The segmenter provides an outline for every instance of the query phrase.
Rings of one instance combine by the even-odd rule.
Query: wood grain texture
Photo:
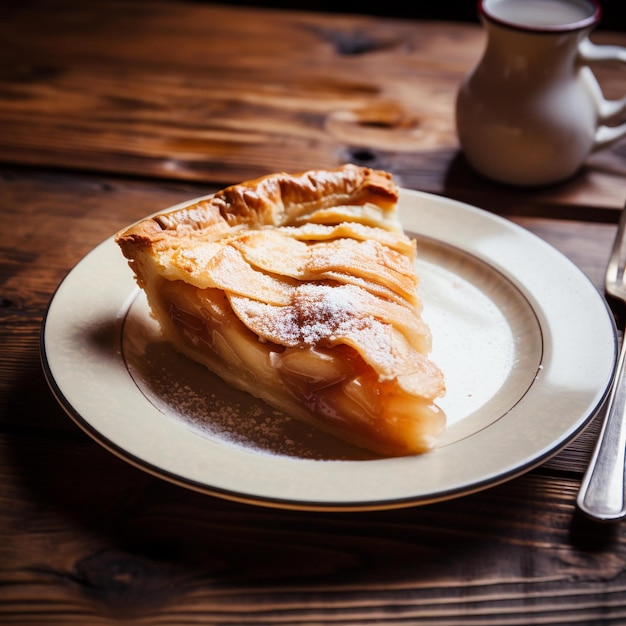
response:
[[[535,624],[620,624],[626,607],[625,538],[619,527],[597,529],[576,515],[573,505],[577,480],[531,474],[491,490],[454,501],[405,510],[359,514],[323,514],[269,510],[225,502],[186,491],[139,472],[88,441],[47,438],[4,435],[0,437],[0,498],[5,512],[0,525],[0,622],[4,624],[244,624],[361,624],[406,623],[446,625],[468,623],[508,625]],[[37,468],[48,467],[44,476]]]
[[[0,159],[6,162],[104,172],[123,172],[145,176],[229,184],[274,171],[329,167],[348,161],[390,169],[406,187],[441,193],[496,210],[526,214],[540,206],[555,216],[614,212],[625,200],[626,142],[591,158],[586,168],[567,185],[530,192],[498,188],[470,171],[458,149],[454,123],[456,87],[481,56],[485,33],[475,25],[225,7],[203,3],[126,0],[96,0],[86,3],[69,0],[33,0],[25,4],[12,3],[0,9]],[[597,70],[609,97],[623,96],[624,68],[604,65]],[[626,44],[626,34],[601,31],[596,40]]]
[[[4,626],[227,625],[360,626],[379,624],[451,626],[609,626],[626,624],[626,532],[623,525],[597,525],[581,517],[574,508],[577,490],[599,428],[599,417],[560,453],[527,474],[480,493],[423,507],[356,514],[278,511],[220,500],[177,487],[138,470],[97,445],[67,417],[46,384],[39,357],[39,336],[46,307],[61,279],[88,251],[122,227],[146,215],[215,190],[219,186],[272,171],[334,166],[347,160],[389,169],[403,186],[440,193],[506,216],[547,241],[571,259],[600,291],[619,209],[626,198],[625,142],[594,156],[580,174],[562,186],[523,191],[489,183],[469,170],[459,152],[451,119],[457,83],[479,56],[484,34],[475,26],[230,7],[181,1],[30,0],[0,3],[0,278],[0,623]],[[602,67],[602,80],[609,96],[623,95],[623,67]],[[624,35],[597,33],[598,40],[626,43]],[[621,327],[625,312],[613,309]]]
[[[22,411],[10,410],[0,412],[0,424],[10,421],[16,426],[41,425],[40,419],[45,421],[48,414],[29,403],[42,400],[28,392],[33,376],[39,372],[39,328],[49,301],[59,283],[76,263],[95,246],[124,226],[142,217],[187,199],[208,193],[215,188],[164,182],[146,186],[134,181],[72,176],[66,173],[32,173],[27,170],[8,169],[0,171],[0,211],[6,226],[0,238],[0,380],[0,398],[17,387],[21,392],[14,402],[25,403]],[[48,396],[43,387],[39,392]]]
[[[138,470],[101,448],[74,425],[49,392],[39,363],[38,336],[45,307],[58,282],[85,253],[122,226],[152,212],[213,190],[208,186],[13,168],[0,169],[0,211],[15,227],[0,249],[0,560],[0,623],[4,626],[149,624],[154,625],[320,625],[411,624],[495,626],[621,624],[626,618],[626,536],[623,526],[598,526],[580,517],[575,509],[576,492],[597,431],[598,422],[552,460],[524,476],[484,492],[441,503],[402,510],[352,514],[279,511],[223,501],[179,488]],[[514,220],[539,235],[576,261],[598,287],[614,225],[513,216]]]

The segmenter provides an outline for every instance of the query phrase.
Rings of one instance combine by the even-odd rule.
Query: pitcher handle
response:
[[[606,123],[626,112],[626,96],[620,99],[610,100],[605,98],[596,80],[590,76],[589,85],[597,102],[599,119],[600,124],[596,132],[593,149],[594,151],[605,147],[626,136],[626,122],[613,126],[606,125]],[[588,38],[584,38],[579,44],[579,58],[584,65],[597,62],[614,61],[626,63],[626,47],[614,45],[600,45],[592,43]]]

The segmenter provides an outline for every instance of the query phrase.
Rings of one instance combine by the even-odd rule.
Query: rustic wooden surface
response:
[[[480,178],[468,170],[459,154],[453,119],[456,90],[461,79],[477,63],[484,46],[484,32],[477,26],[425,23],[377,18],[222,8],[201,3],[104,1],[44,0],[0,6],[0,159],[5,162],[205,182],[234,182],[278,170],[305,169],[351,161],[393,170],[404,186],[445,194],[497,210],[528,212],[527,195],[504,191],[495,197]],[[623,180],[626,173],[626,141],[592,158],[587,169],[567,186],[533,195],[533,204],[558,216],[572,205],[602,211],[619,208],[623,195]],[[610,64],[598,67],[598,76],[609,98],[623,95],[624,67]],[[599,42],[625,42],[626,33],[597,32],[594,38]]]
[[[541,467],[498,487],[447,502],[404,510],[347,514],[279,511],[221,501],[176,487],[135,469],[98,446],[71,422],[49,392],[39,363],[39,331],[45,309],[59,281],[84,254],[122,226],[148,213],[214,190],[216,186],[273,170],[335,165],[349,159],[389,168],[406,186],[460,198],[509,217],[564,252],[600,289],[618,211],[626,198],[626,144],[597,155],[575,179],[553,188],[519,191],[488,183],[469,171],[457,149],[451,115],[456,84],[478,56],[483,38],[479,27],[289,12],[252,11],[178,2],[87,2],[57,0],[2,4],[0,8],[0,420],[0,624],[13,626],[147,624],[275,625],[351,624],[600,625],[626,624],[626,535],[623,524],[599,525],[584,519],[575,509],[575,496],[597,432],[598,419],[573,443]],[[606,67],[602,75],[609,91],[624,89],[624,71]],[[625,34],[600,33],[600,38],[626,43]]]

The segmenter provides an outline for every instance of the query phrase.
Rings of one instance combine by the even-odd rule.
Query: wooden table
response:
[[[0,7],[0,245],[0,623],[5,625],[82,624],[435,624],[439,625],[626,624],[626,533],[623,524],[599,525],[576,512],[575,497],[598,430],[598,418],[575,442],[537,469],[497,487],[446,502],[391,511],[331,513],[274,510],[217,499],[180,488],[132,467],[96,444],[68,418],[47,387],[39,360],[39,331],[46,307],[61,278],[94,246],[130,221],[228,184],[273,171],[335,166],[348,161],[390,169],[402,185],[466,201],[520,223],[569,256],[600,289],[618,214],[626,198],[626,141],[592,157],[578,176],[560,186],[531,190],[512,189],[483,180],[467,167],[458,149],[452,118],[457,84],[479,57],[485,39],[480,26],[224,7],[182,2],[35,0]],[[624,68],[607,66],[597,70],[608,96],[624,95]],[[594,40],[626,44],[626,35],[597,30]]]

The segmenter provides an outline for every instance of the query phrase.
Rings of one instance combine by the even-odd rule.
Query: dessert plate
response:
[[[429,194],[402,189],[398,208],[406,232],[418,240],[418,272],[425,319],[433,329],[433,359],[445,373],[448,392],[440,404],[449,421],[436,449],[423,455],[398,458],[380,458],[305,426],[244,393],[233,390],[202,367],[175,353],[160,337],[145,300],[113,238],[107,239],[79,262],[60,285],[51,302],[42,328],[41,351],[45,375],[56,398],[75,422],[103,446],[133,464],[164,479],[215,496],[274,507],[313,510],[369,510],[418,505],[459,496],[495,485],[529,470],[559,451],[586,426],[604,402],[617,360],[616,330],[604,300],[590,281],[573,263],[545,242],[510,221],[462,203]]]

